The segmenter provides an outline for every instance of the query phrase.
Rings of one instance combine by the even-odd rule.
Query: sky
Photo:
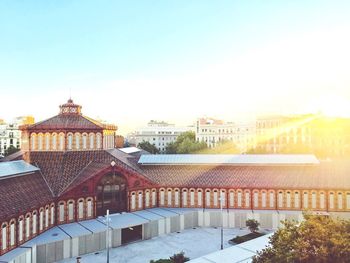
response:
[[[61,0],[45,1],[1,0],[0,5],[0,119],[9,120],[15,116],[32,115],[39,121],[58,114],[58,105],[65,103],[69,97],[82,106],[84,115],[117,124],[121,134],[125,134],[153,119],[167,121],[181,125],[192,124],[197,117],[208,116],[229,120],[247,119],[264,114],[286,114],[316,112],[321,111],[329,115],[350,116],[350,1],[315,1],[301,0],[287,1],[179,0],[117,1]]]

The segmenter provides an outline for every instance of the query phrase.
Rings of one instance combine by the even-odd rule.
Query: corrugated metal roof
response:
[[[120,148],[119,150],[123,152],[128,154],[131,153],[139,152],[142,150],[136,147],[126,147],[124,148]]]
[[[171,154],[167,155],[142,155],[137,163],[144,165],[177,165],[175,164],[184,165],[182,164],[191,165],[208,165],[217,164],[240,165],[292,165],[319,164],[318,159],[314,155],[308,154],[270,154],[232,155],[210,154]]]
[[[34,172],[39,170],[40,169],[22,160],[18,160],[20,161],[2,162],[0,164],[0,179],[13,176],[27,173]]]

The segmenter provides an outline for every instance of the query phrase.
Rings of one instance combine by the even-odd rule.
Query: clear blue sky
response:
[[[151,119],[161,119],[186,123],[203,114],[232,119],[242,113],[281,112],[296,112],[321,109],[329,97],[333,97],[333,104],[346,103],[350,101],[350,50],[350,1],[193,1],[189,0],[127,1],[30,1],[2,0],[0,4],[0,118],[7,119],[18,115],[33,114],[38,121],[58,113],[58,104],[65,102],[71,93],[74,100],[83,105],[83,112],[92,117],[99,117],[118,124],[124,132]],[[343,111],[350,109],[343,106]]]

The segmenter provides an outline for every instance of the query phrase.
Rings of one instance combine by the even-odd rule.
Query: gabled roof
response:
[[[71,186],[74,181],[78,180],[77,177],[88,177],[94,173],[99,169],[110,166],[112,161],[115,161],[117,165],[122,167],[127,170],[138,173],[143,176],[142,170],[136,164],[137,160],[130,160],[135,158],[116,149],[112,150],[78,151],[54,152],[30,152],[30,162],[40,168],[41,171],[45,179],[53,192],[55,196],[59,196]]]
[[[18,215],[27,212],[44,205],[48,204],[53,201],[53,197],[47,185],[40,172],[36,171],[36,172],[22,176],[11,177],[1,180],[0,187],[0,222],[9,219]]]

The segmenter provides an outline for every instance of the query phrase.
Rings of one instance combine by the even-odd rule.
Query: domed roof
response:
[[[61,131],[70,131],[68,130],[81,131],[92,130],[96,131],[98,130],[102,132],[102,130],[117,130],[117,127],[115,125],[111,125],[105,124],[82,115],[81,110],[82,106],[75,104],[71,98],[66,103],[59,106],[60,110],[59,114],[53,117],[48,119],[23,128],[26,130],[33,131],[43,131],[47,130],[54,131],[54,130]]]

